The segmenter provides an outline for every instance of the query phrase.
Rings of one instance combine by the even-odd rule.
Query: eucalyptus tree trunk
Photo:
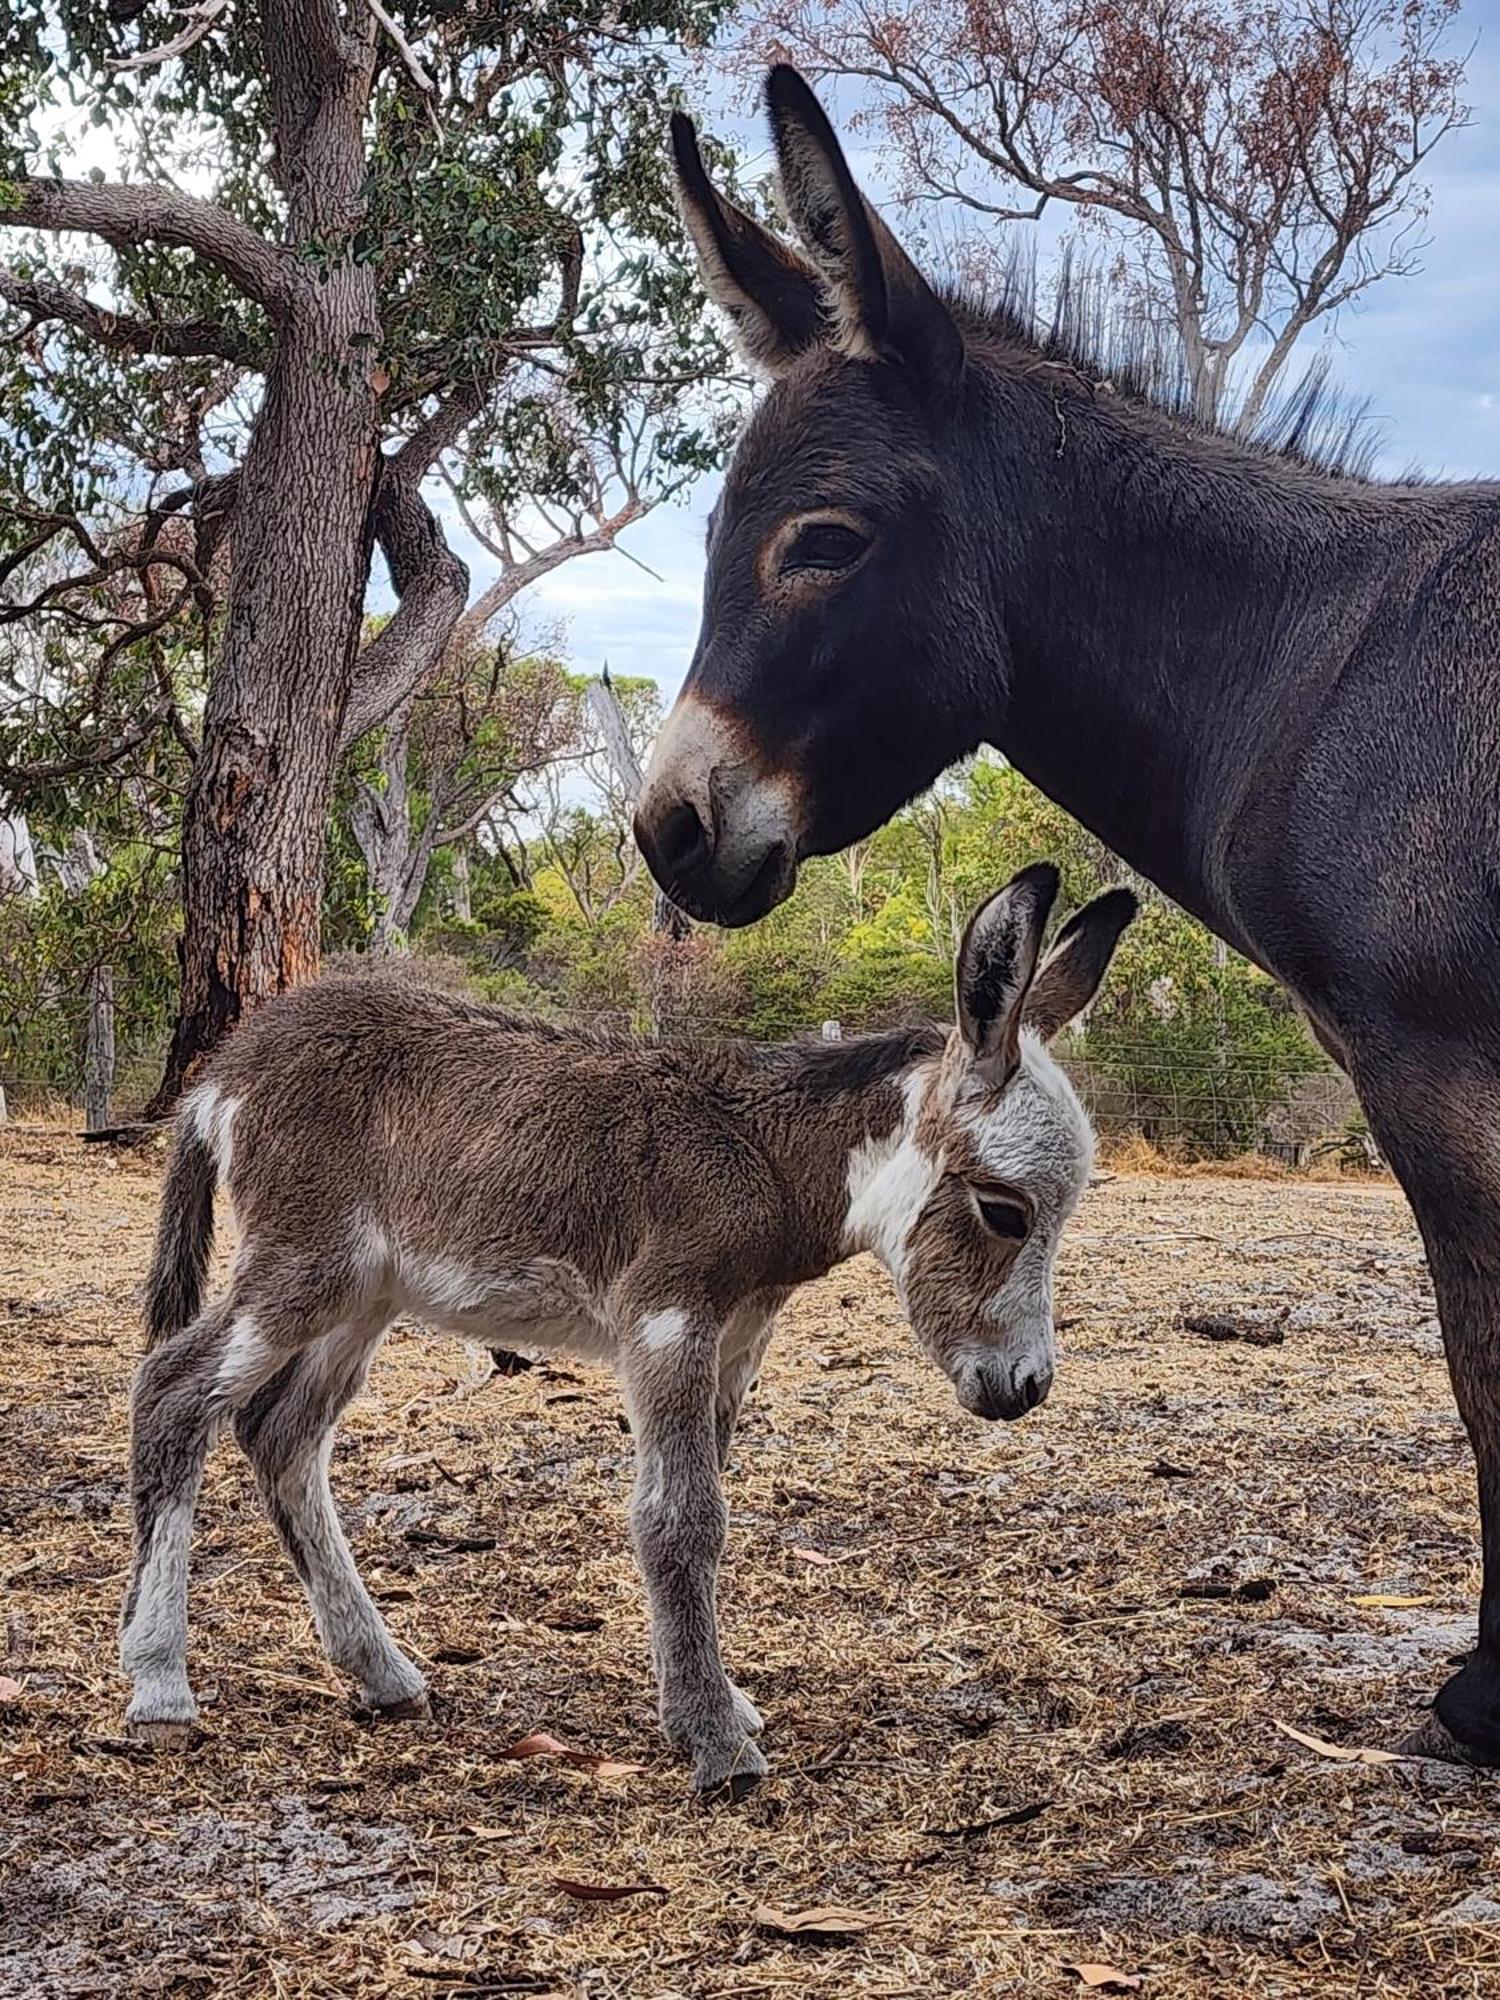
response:
[[[369,569],[378,450],[377,397],[370,375],[380,333],[373,268],[346,251],[362,214],[363,124],[374,41],[352,42],[341,31],[325,43],[315,28],[321,1],[268,0],[264,10],[266,59],[279,174],[287,201],[287,244],[292,253],[316,244],[327,261],[292,272],[281,298],[277,336],[241,474],[231,539],[232,565],[227,626],[209,684],[201,743],[185,804],[182,838],[184,920],[181,1007],[163,1082],[150,1109],[159,1114],[171,1104],[194,1065],[247,1010],[317,973],[326,817]]]

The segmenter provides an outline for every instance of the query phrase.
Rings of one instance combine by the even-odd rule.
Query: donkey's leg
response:
[[[1434,1714],[1407,1746],[1413,1751],[1479,1764],[1500,1764],[1500,1135],[1500,1075],[1467,1063],[1459,1074],[1442,1074],[1424,1049],[1374,1080],[1358,1078],[1372,1129],[1408,1195],[1424,1240],[1456,1399],[1477,1463],[1483,1570],[1477,1649],[1436,1698]]]
[[[329,1481],[329,1463],[337,1418],[362,1387],[389,1322],[382,1307],[348,1319],[297,1356],[237,1414],[235,1434],[253,1464],[262,1498],[287,1552],[306,1589],[317,1629],[330,1660],[358,1681],[365,1704],[388,1715],[425,1715],[428,1711],[424,1676],[395,1644],[357,1572],[333,1502]]]
[[[718,1646],[716,1585],[728,1520],[719,1481],[715,1417],[720,1333],[711,1316],[699,1310],[662,1306],[626,1311],[620,1328],[619,1365],[637,1450],[637,1481],[630,1515],[633,1538],[648,1594],[663,1730],[692,1756],[695,1786],[706,1791],[728,1786],[736,1795],[748,1789],[769,1767],[750,1737],[759,1718],[725,1675]]]
[[[168,1738],[196,1720],[197,1711],[187,1677],[187,1583],[192,1521],[206,1457],[221,1417],[247,1398],[285,1361],[285,1350],[274,1348],[258,1334],[254,1317],[232,1296],[210,1307],[180,1333],[146,1355],[138,1367],[132,1390],[130,1478],[135,1530],[134,1564],[121,1617],[120,1664],[134,1686],[125,1721],[140,1733]]]
[[[734,1314],[726,1330],[719,1368],[715,1412],[717,1454],[721,1470],[727,1467],[732,1443],[746,1396],[757,1379],[774,1330],[776,1309],[754,1301]]]

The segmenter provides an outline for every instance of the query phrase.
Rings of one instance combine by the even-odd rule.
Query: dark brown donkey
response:
[[[1014,313],[985,311],[933,292],[856,189],[825,116],[797,73],[780,67],[767,86],[786,211],[802,247],[779,243],[711,188],[686,118],[673,125],[683,204],[709,290],[772,385],[743,434],[710,529],[703,629],[694,662],[653,760],[636,830],[657,881],[697,917],[748,924],[792,892],[799,860],[863,837],[961,755],[988,741],[1120,854],[1292,990],[1349,1074],[1415,1210],[1430,1260],[1457,1400],[1477,1455],[1485,1563],[1477,1649],[1439,1694],[1420,1747],[1477,1762],[1500,1763],[1500,487],[1383,485],[1342,477],[1281,451],[1202,430],[1057,338],[1043,343]]]

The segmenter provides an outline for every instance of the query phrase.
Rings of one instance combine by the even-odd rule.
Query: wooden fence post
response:
[[[114,976],[111,966],[96,966],[89,978],[89,1015],[84,1080],[85,1131],[95,1132],[107,1129],[111,1122],[111,1100],[116,1064]]]

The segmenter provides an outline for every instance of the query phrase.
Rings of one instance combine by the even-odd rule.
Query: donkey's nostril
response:
[[[1041,1378],[1029,1373],[1023,1373],[1018,1379],[1017,1385],[1023,1410],[1028,1411],[1037,1406],[1043,1398],[1046,1386]]]
[[[690,877],[708,862],[711,852],[711,842],[699,814],[692,804],[683,801],[671,807],[662,817],[655,830],[656,857],[664,874],[675,878]]]

